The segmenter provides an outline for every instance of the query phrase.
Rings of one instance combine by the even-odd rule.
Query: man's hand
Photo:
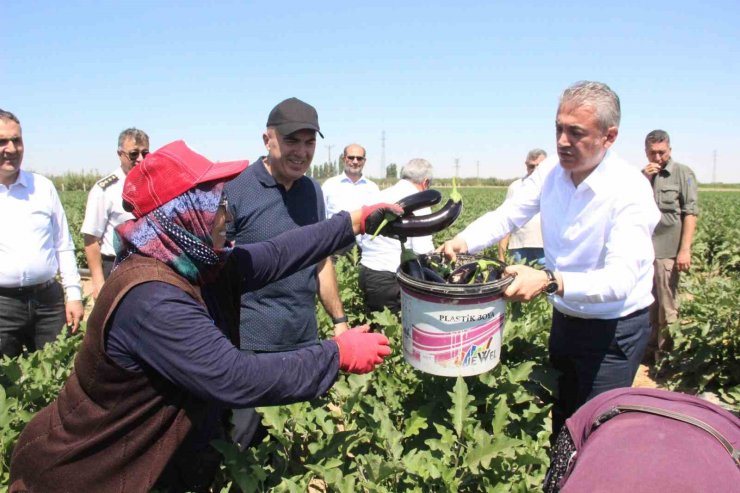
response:
[[[84,309],[81,300],[76,300],[74,301],[67,301],[65,305],[66,319],[67,325],[71,328],[71,332],[74,333],[78,330],[84,314]]]
[[[650,162],[643,168],[642,172],[646,177],[651,178],[659,172],[662,168],[660,164],[652,162]]]
[[[514,281],[509,285],[504,293],[504,299],[511,301],[530,301],[542,292],[548,281],[547,275],[544,271],[532,268],[525,265],[518,265],[517,264],[507,266],[503,273],[515,276]]]
[[[457,253],[468,253],[468,248],[467,244],[463,239],[457,236],[450,240],[446,241],[440,246],[435,251],[442,253],[451,261],[455,261],[456,259]]]
[[[691,261],[691,255],[690,251],[686,251],[680,250],[676,258],[676,267],[680,273],[681,272],[687,271],[690,269]]]

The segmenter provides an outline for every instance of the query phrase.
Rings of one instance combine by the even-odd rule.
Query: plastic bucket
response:
[[[477,375],[491,370],[499,363],[505,316],[505,302],[502,297],[504,291],[514,278],[504,277],[491,282],[467,285],[434,283],[410,277],[399,269],[397,275],[401,291],[403,338],[403,352],[405,360],[416,369],[430,374],[453,377]],[[458,255],[458,265],[482,258],[468,255]],[[439,253],[429,257],[440,259]]]

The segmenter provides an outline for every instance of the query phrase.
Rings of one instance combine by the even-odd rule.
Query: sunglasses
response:
[[[133,150],[127,153],[124,153],[129,159],[130,161],[135,162],[140,154],[144,159],[149,154],[149,150],[143,150],[139,151],[137,150]],[[119,151],[121,152],[123,153],[123,151]]]
[[[366,158],[363,156],[346,156],[345,159],[351,162],[356,160],[356,161],[360,162],[364,162]]]

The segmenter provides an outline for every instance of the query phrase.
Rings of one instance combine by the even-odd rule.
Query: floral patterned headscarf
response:
[[[182,194],[140,218],[126,222],[116,227],[116,237],[114,242],[116,250],[116,266],[133,252],[159,260],[193,283],[201,285],[215,278],[231,251],[230,249],[214,250],[211,234],[215,216],[220,203],[224,182],[200,185]]]

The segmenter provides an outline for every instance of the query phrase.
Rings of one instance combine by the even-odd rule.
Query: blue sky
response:
[[[451,176],[458,158],[461,176],[480,176],[513,177],[523,174],[525,153],[533,146],[555,151],[554,119],[559,93],[574,81],[585,79],[607,82],[620,96],[623,116],[615,151],[638,167],[644,165],[643,136],[656,127],[671,133],[674,159],[692,166],[701,182],[712,181],[715,150],[717,181],[740,182],[740,5],[739,1],[578,3],[574,2],[357,2],[199,2],[133,2],[4,2],[0,57],[0,107],[17,113],[23,125],[26,148],[24,167],[55,174],[70,170],[111,170],[117,165],[116,140],[119,131],[133,125],[150,133],[152,150],[181,137],[212,160],[255,159],[263,152],[261,136],[269,110],[284,98],[296,96],[316,106],[325,140],[319,140],[314,163],[336,157],[346,143],[357,142],[368,148],[367,174],[378,177],[381,169],[381,134],[385,131],[385,163],[402,163],[419,156],[431,160],[437,176]]]

